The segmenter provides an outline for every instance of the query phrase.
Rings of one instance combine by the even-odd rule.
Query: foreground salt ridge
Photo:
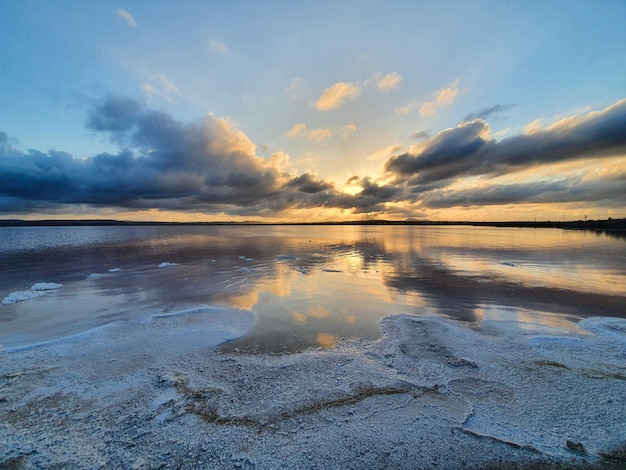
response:
[[[352,341],[332,350],[315,350],[280,357],[228,355],[211,352],[217,343],[240,336],[251,329],[255,318],[250,312],[201,306],[180,312],[157,314],[141,321],[120,322],[70,339],[27,349],[0,352],[0,443],[0,460],[19,459],[28,468],[54,464],[76,468],[110,467],[161,468],[193,467],[306,468],[424,467],[453,468],[508,462],[597,462],[601,454],[622,447],[626,441],[626,411],[622,405],[626,399],[626,320],[593,318],[580,323],[589,334],[547,335],[540,333],[514,334],[491,323],[488,332],[470,330],[461,324],[436,318],[396,315],[383,320],[384,337],[376,342]]]

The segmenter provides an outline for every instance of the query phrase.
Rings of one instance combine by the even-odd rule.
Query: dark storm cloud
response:
[[[462,121],[471,121],[475,119],[486,119],[494,115],[508,110],[518,105],[514,104],[502,105],[498,104],[491,107],[483,109],[475,113],[471,113],[466,116]]]
[[[471,175],[496,175],[509,173],[534,166],[584,158],[594,158],[617,154],[626,150],[626,100],[621,100],[612,106],[581,119],[564,121],[548,129],[505,139],[499,142],[488,138],[489,130],[487,123],[479,119],[461,123],[455,128],[444,130],[427,141],[425,147],[417,154],[406,153],[389,159],[385,165],[385,170],[411,185],[424,185]]]

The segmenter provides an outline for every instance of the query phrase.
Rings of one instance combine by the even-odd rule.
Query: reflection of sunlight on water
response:
[[[248,351],[298,351],[314,345],[333,347],[338,338],[361,337],[373,338],[380,334],[380,319],[391,314],[444,315],[467,321],[498,322],[511,328],[574,329],[574,321],[567,313],[583,316],[603,314],[607,302],[612,309],[610,315],[619,316],[624,297],[623,241],[556,231],[515,230],[467,227],[357,226],[309,226],[243,227],[239,227],[133,228],[133,237],[127,234],[120,245],[110,244],[103,249],[81,248],[80,255],[89,254],[89,265],[64,266],[74,279],[77,271],[104,275],[78,283],[55,278],[59,255],[42,253],[34,269],[23,263],[13,265],[11,273],[25,265],[21,278],[63,282],[64,288],[55,294],[12,306],[15,316],[3,321],[0,338],[24,334],[53,336],[99,324],[112,319],[135,318],[143,312],[176,311],[181,305],[208,304],[251,310],[257,315],[257,325],[248,338]],[[181,262],[177,267],[162,269],[155,268],[163,261]],[[118,272],[109,272],[110,267],[123,268]]]
[[[503,305],[483,304],[474,309],[475,316],[478,323],[493,322],[512,324],[517,328],[530,330],[549,331],[559,330],[564,331],[579,332],[584,332],[578,326],[575,318],[566,315],[562,315],[546,312]]]
[[[472,257],[456,254],[442,256],[440,260],[448,269],[454,271],[458,274],[473,276],[496,277],[502,279],[507,279],[529,286],[545,286],[548,278],[550,286],[587,292],[601,292],[616,295],[624,295],[623,276],[616,272],[600,270],[590,266],[572,261],[566,261],[559,265],[539,259],[534,259],[506,261],[489,258],[485,259],[486,255],[479,259]]]
[[[316,338],[317,342],[321,347],[326,349],[335,348],[337,345],[337,338],[335,335],[327,333],[319,333]]]
[[[350,251],[347,255],[342,257],[343,265],[345,266],[345,270],[351,273],[356,273],[360,272],[363,268],[363,259],[360,253],[354,251]]]

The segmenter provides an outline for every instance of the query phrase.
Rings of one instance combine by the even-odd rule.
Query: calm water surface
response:
[[[440,315],[464,321],[473,328],[496,323],[513,328],[574,329],[581,316],[626,316],[626,238],[591,232],[512,228],[389,226],[132,226],[124,227],[0,227],[0,298],[14,291],[27,290],[36,282],[60,282],[64,286],[37,298],[0,307],[0,345],[13,346],[60,338],[115,321],[138,319],[156,313],[175,312],[202,304],[231,306],[254,311],[259,320],[252,334],[225,345],[221,349],[266,353],[295,352],[311,347],[332,347],[345,338],[377,338],[380,334],[379,320],[390,314]]]

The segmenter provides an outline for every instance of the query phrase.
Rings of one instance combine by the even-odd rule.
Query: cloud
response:
[[[397,113],[406,115],[407,114],[411,113],[414,109],[416,109],[421,106],[422,103],[419,101],[413,101],[406,105],[407,106],[397,107],[395,110]]]
[[[302,123],[297,123],[299,124],[294,125],[290,131],[287,134],[288,137],[294,137],[302,135],[306,132],[307,127],[306,124]]]
[[[410,139],[419,141],[424,140],[430,138],[431,135],[429,131],[421,130],[423,131],[416,131],[412,133],[409,137]]]
[[[452,104],[458,95],[460,91],[458,87],[459,79],[456,79],[451,85],[438,91],[434,100],[424,102],[421,106],[419,110],[420,115],[425,116],[434,115],[439,108]]]
[[[309,140],[317,141],[321,141],[328,138],[332,135],[332,131],[329,128],[324,127],[320,128],[306,130],[303,134]]]
[[[341,192],[329,181],[311,172],[298,174],[285,153],[277,152],[266,158],[257,155],[257,146],[231,120],[211,115],[190,122],[179,121],[169,114],[152,109],[142,102],[120,96],[110,96],[94,104],[85,122],[90,130],[108,135],[120,150],[79,159],[64,151],[17,150],[6,133],[0,131],[0,213],[46,212],[50,214],[68,210],[82,214],[90,208],[145,211],[154,209],[193,213],[285,217],[294,209],[337,209],[359,214],[411,214],[420,211],[462,207],[519,204],[575,203],[596,204],[622,209],[626,204],[624,159],[626,154],[626,99],[599,111],[561,120],[547,127],[498,141],[494,140],[487,123],[480,119],[464,122],[433,135],[401,155],[400,144],[389,145],[367,156],[370,161],[387,158],[385,182],[356,175],[348,180],[349,192]],[[299,123],[290,130],[292,137],[313,138],[316,130]],[[351,124],[330,129],[331,135],[340,136],[357,128]],[[559,164],[559,173],[551,173],[554,164]]]
[[[87,119],[87,126],[94,131],[105,133],[121,148],[118,153],[101,153],[88,158],[76,158],[66,152],[51,150],[45,153],[35,150],[23,152],[12,147],[8,135],[0,131],[0,212],[7,213],[43,210],[49,213],[69,207],[92,207],[131,210],[147,210],[152,209],[188,212],[223,213],[234,215],[274,216],[290,209],[333,207],[351,210],[362,203],[358,199],[339,193],[332,184],[310,173],[297,175],[286,154],[278,152],[266,159],[256,155],[256,145],[229,120],[211,115],[192,122],[181,122],[166,113],[150,109],[143,103],[125,97],[111,96],[95,104]],[[334,132],[342,132],[346,126],[341,126]]]
[[[351,133],[356,131],[358,129],[357,128],[356,124],[352,123],[339,127],[339,131],[344,139],[346,139]]]
[[[403,188],[391,185],[382,185],[374,181],[369,177],[362,178],[355,176],[349,179],[346,184],[352,186],[361,186],[361,191],[354,195],[342,194],[336,194],[332,202],[335,207],[348,208],[357,213],[362,213],[383,212],[387,204],[403,200]]]
[[[471,121],[475,119],[486,119],[492,116],[492,115],[501,113],[509,110],[518,105],[516,104],[511,104],[505,105],[497,104],[495,105],[481,110],[475,113],[471,113],[466,116],[462,121]]]
[[[307,129],[307,126],[303,123],[298,123],[286,134],[290,137],[296,137],[300,136],[304,137],[308,140],[317,141],[321,141],[326,139],[330,137],[332,133],[331,129],[325,127],[313,129]]]
[[[155,78],[155,84],[147,83],[142,84],[141,88],[148,100],[150,100],[154,97],[158,96],[172,102],[172,95],[178,93],[178,88],[173,81],[162,74],[158,74]]]
[[[306,173],[294,178],[286,184],[289,187],[294,188],[298,191],[310,194],[318,193],[324,191],[332,189],[332,185],[331,184],[320,179],[316,179],[314,176],[309,173]]]
[[[123,9],[118,9],[114,10],[114,12],[117,16],[126,22],[130,27],[135,28],[136,28],[137,24],[133,16],[127,11]]]
[[[308,85],[308,81],[300,77],[295,77],[291,82],[288,88],[287,88],[286,92],[290,99],[295,99],[299,98],[302,92]]]
[[[402,144],[393,144],[380,149],[369,155],[364,159],[367,161],[374,161],[389,157],[393,154],[399,151],[403,147]]]
[[[226,46],[223,42],[214,40],[210,40],[208,43],[210,49],[217,53],[224,54],[228,52],[228,48]]]
[[[440,90],[433,94],[433,99],[424,101],[415,100],[404,106],[396,108],[395,111],[400,114],[408,114],[417,109],[419,109],[419,114],[425,117],[433,115],[441,108],[452,104],[461,92],[459,85],[460,80],[458,78],[447,87]]]
[[[158,74],[157,77],[163,89],[168,93],[174,93],[178,92],[178,88],[173,81],[164,75],[162,74]]]
[[[33,150],[25,154],[10,148],[3,150],[0,159],[2,195],[32,202],[44,201],[51,204],[83,204],[113,206],[129,208],[154,208],[182,210],[191,210],[218,204],[251,205],[257,199],[272,193],[288,177],[273,167],[270,162],[255,155],[255,145],[229,121],[211,116],[193,123],[182,123],[173,119],[170,115],[149,109],[140,103],[126,98],[108,97],[91,111],[87,123],[91,129],[109,133],[112,141],[124,147],[118,154],[103,153],[87,159],[77,159],[64,152],[50,151],[46,154]]]
[[[623,190],[626,180],[596,180],[584,181],[580,176],[576,177],[518,183],[489,185],[455,191],[439,189],[426,194],[422,201],[423,207],[438,209],[463,206],[505,205],[526,203],[537,204],[571,203],[583,201],[588,204],[601,201],[608,206],[623,207],[626,202],[626,195]]]
[[[335,135],[340,134],[344,139],[348,137],[349,134],[357,130],[357,126],[353,123],[346,125],[333,128],[322,127],[320,128],[308,129],[305,123],[300,123],[293,126],[291,130],[287,134],[288,137],[303,137],[311,141],[323,141]]]
[[[357,97],[360,92],[359,88],[353,83],[343,82],[339,82],[324,90],[316,103],[316,108],[319,110],[329,110],[341,106],[346,100]]]
[[[414,186],[473,175],[498,175],[518,171],[529,167],[585,158],[598,158],[626,151],[626,98],[599,112],[591,113],[574,121],[559,122],[546,129],[538,129],[531,133],[507,138],[497,142],[490,137],[490,129],[487,123],[479,119],[460,123],[457,127],[444,130],[423,143],[420,152],[415,154],[407,153],[390,158],[385,165],[386,171]]]
[[[376,85],[379,89],[384,90],[392,89],[398,86],[402,79],[401,75],[395,72],[391,72],[382,78],[377,81]]]

